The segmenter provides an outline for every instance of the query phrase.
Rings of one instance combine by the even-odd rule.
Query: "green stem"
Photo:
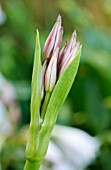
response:
[[[39,170],[41,163],[41,161],[33,162],[31,162],[28,160],[27,159],[25,165],[24,170]]]
[[[47,106],[48,105],[51,93],[49,92],[50,91],[46,92],[45,98],[42,108],[41,115],[41,119],[45,119],[44,118],[46,112]]]

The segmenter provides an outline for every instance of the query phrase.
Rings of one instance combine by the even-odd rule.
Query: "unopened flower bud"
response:
[[[76,55],[79,49],[80,45],[80,42],[76,43],[76,31],[74,31],[69,43],[66,39],[66,41],[62,49],[60,51],[60,47],[62,42],[63,30],[63,26],[61,26],[61,16],[59,15],[56,22],[53,27],[48,37],[44,46],[42,58],[43,63],[42,70],[42,78],[43,84],[42,89],[43,95],[47,95],[45,94],[48,92],[52,92],[53,89],[57,81],[61,75],[74,58]],[[44,93],[45,91],[46,93]]]
[[[45,75],[45,89],[46,91],[50,91],[50,93],[53,89],[57,79],[57,60],[59,49],[60,48],[57,48],[52,57],[46,70]]]
[[[59,73],[62,66],[62,63],[63,57],[67,49],[68,45],[68,41],[66,40],[64,45],[61,50],[59,54],[57,66],[58,68],[58,73]]]
[[[76,44],[76,31],[74,31],[71,38],[70,42],[67,46],[67,49],[66,49],[63,57],[62,58],[61,65],[64,65],[64,63],[67,59],[67,57],[68,59],[71,52]]]
[[[78,41],[70,53],[69,52],[68,59],[67,57],[63,64],[59,73],[59,77],[62,73],[71,62],[76,56],[77,52],[79,51],[80,43],[79,41]]]
[[[62,40],[63,28],[61,26],[61,16],[59,15],[56,22],[49,35],[44,46],[43,55],[42,59],[43,61],[48,58],[51,58],[51,54],[52,56],[54,52],[59,46],[60,49],[60,45]]]

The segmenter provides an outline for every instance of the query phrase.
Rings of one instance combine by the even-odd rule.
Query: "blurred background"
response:
[[[31,83],[31,76],[32,72],[35,43],[36,29],[39,29],[42,48],[49,33],[59,13],[62,16],[64,31],[63,43],[67,39],[69,39],[74,29],[77,29],[78,39],[83,45],[81,60],[77,76],[68,97],[60,111],[57,122],[58,124],[68,126],[82,130],[100,141],[101,145],[95,159],[86,166],[80,169],[91,170],[111,170],[111,92],[111,0],[99,0],[95,1],[83,0],[35,0],[31,1],[23,0],[0,0],[0,163],[1,170],[22,170],[25,160],[25,149],[27,128],[30,118],[30,99],[31,91],[30,87]],[[45,166],[50,168],[50,163],[44,162]],[[87,151],[87,145],[86,147],[86,153]]]

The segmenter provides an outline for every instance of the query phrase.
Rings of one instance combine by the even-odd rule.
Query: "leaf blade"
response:
[[[39,37],[39,33],[37,29],[36,42],[35,53],[34,57],[34,61],[32,77],[32,87],[31,104],[30,108],[31,114],[31,119],[30,123],[29,130],[28,138],[26,148],[26,155],[27,159],[32,160],[30,161],[35,161],[36,158],[37,144],[39,133],[39,117],[40,105],[41,101],[40,94],[41,86],[40,82],[41,78],[41,51]]]
[[[32,77],[32,86],[31,84],[32,88],[31,103],[31,115],[34,120],[33,115],[35,115],[35,112],[39,112],[39,106],[41,101],[40,97],[41,87],[40,88],[41,84],[40,86],[41,78],[41,55],[40,57],[41,53],[40,42],[39,37],[39,33],[37,29],[36,42],[35,52],[34,59],[34,63]]]

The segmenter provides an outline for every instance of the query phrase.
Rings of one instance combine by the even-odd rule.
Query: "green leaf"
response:
[[[28,139],[26,149],[26,156],[28,160],[35,161],[35,157],[37,149],[37,143],[39,132],[39,115],[41,99],[41,66],[42,68],[41,63],[41,57],[40,59],[41,51],[39,37],[39,33],[37,29],[36,43],[34,59],[33,73],[32,76],[32,87],[31,104],[31,120],[30,124],[29,131]]]
[[[39,109],[41,101],[41,83],[40,85],[41,79],[41,66],[42,68],[41,61],[41,51],[39,37],[39,33],[37,29],[36,44],[35,50],[34,61],[33,69],[32,80],[32,89],[31,104],[31,116],[34,121],[35,119],[34,117],[37,115],[39,115]]]
[[[69,65],[60,77],[58,81],[57,82],[56,86],[55,86],[50,99],[49,102],[46,112],[43,125],[42,126],[39,137],[39,147],[38,153],[41,157],[46,154],[46,153],[52,130],[54,126],[59,112],[61,107],[63,104],[70,90],[73,83],[78,69],[80,58],[82,46],[81,46],[78,52],[78,53],[74,59]]]

